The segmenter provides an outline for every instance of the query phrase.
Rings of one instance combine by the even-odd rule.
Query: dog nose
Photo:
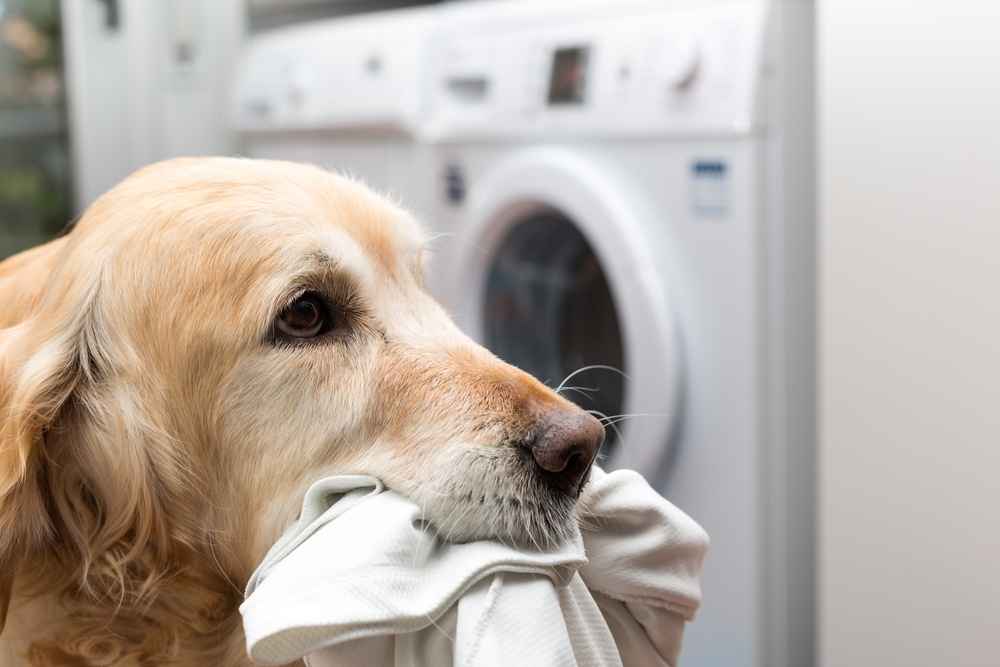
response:
[[[585,479],[604,439],[604,428],[596,418],[578,408],[552,410],[539,420],[537,436],[528,443],[528,448],[536,464],[551,481],[564,491],[579,493],[581,484]]]

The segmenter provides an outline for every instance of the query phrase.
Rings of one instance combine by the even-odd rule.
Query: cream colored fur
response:
[[[423,235],[412,217],[357,183],[316,168],[279,162],[210,158],[173,160],[143,169],[99,199],[67,236],[0,263],[0,602],[11,611],[0,639],[0,665],[247,665],[237,609],[246,580],[270,544],[292,520],[308,482],[334,472],[364,471],[380,477],[424,506],[430,519],[454,539],[488,536],[525,542],[553,540],[574,519],[571,506],[550,507],[533,497],[514,443],[529,434],[538,415],[549,409],[573,409],[561,397],[467,339],[422,287]],[[343,336],[322,343],[288,346],[271,341],[272,322],[285,304],[305,287],[344,301],[350,314]]]

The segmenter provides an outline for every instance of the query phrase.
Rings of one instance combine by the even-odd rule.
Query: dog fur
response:
[[[532,480],[517,443],[531,436],[541,414],[578,409],[526,374],[500,361],[464,336],[422,286],[424,237],[411,216],[358,183],[317,168],[287,163],[221,158],[169,160],[140,170],[95,202],[67,235],[0,263],[0,609],[10,611],[0,642],[0,665],[247,665],[238,611],[245,582],[267,549],[293,519],[309,481],[333,473],[366,472],[411,496],[452,540],[491,537],[527,543],[557,540],[575,520],[574,498],[555,496]],[[303,290],[317,290],[335,303],[340,330],[320,341],[282,342],[274,338],[274,319]]]

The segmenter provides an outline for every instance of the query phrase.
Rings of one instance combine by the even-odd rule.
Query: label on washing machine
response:
[[[727,217],[729,206],[729,177],[727,164],[719,160],[697,160],[691,163],[690,180],[690,186],[691,206],[693,215],[696,220],[722,220]]]

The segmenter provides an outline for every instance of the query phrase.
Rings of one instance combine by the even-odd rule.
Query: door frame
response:
[[[633,468],[651,477],[661,474],[664,461],[668,460],[671,437],[682,402],[683,368],[680,346],[668,286],[658,266],[642,221],[629,201],[632,194],[623,182],[584,157],[566,149],[540,148],[518,151],[499,164],[470,190],[468,213],[459,228],[453,284],[465,286],[458,295],[455,314],[461,326],[475,339],[483,341],[482,307],[489,267],[507,232],[517,223],[543,210],[556,210],[577,226],[593,250],[604,271],[616,306],[624,344],[625,381],[624,414],[638,415],[619,424],[623,437],[613,456],[603,464],[612,468]]]

